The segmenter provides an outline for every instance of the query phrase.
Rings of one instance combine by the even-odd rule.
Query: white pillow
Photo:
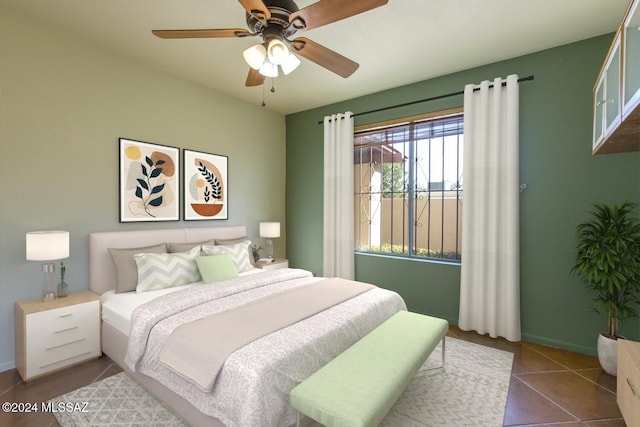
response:
[[[249,247],[252,241],[246,240],[239,243],[228,245],[218,245],[214,246],[208,245],[202,245],[202,251],[207,255],[217,255],[225,253],[230,255],[239,273],[245,272],[250,270],[253,268],[249,258]]]
[[[134,259],[136,263],[138,272],[138,282],[136,288],[136,292],[142,292],[168,288],[201,281],[201,277],[195,259],[200,253],[200,248],[198,245],[187,252],[181,253],[143,253],[134,255]]]

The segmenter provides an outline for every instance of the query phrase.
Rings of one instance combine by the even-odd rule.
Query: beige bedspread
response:
[[[287,426],[295,423],[295,410],[288,404],[289,392],[299,383],[395,313],[406,308],[404,301],[394,292],[379,288],[370,290],[310,317],[251,342],[229,355],[218,375],[212,392],[205,392],[158,361],[160,350],[176,327],[212,314],[236,308],[269,295],[322,280],[303,270],[281,269],[229,280],[211,285],[198,286],[187,291],[178,291],[139,307],[133,316],[126,362],[131,369],[153,378],[188,401],[201,412],[217,418],[227,426],[252,427]]]
[[[230,310],[210,315],[198,320],[181,325],[174,330],[160,352],[159,361],[177,374],[192,382],[204,392],[210,392],[213,388],[217,375],[229,355],[240,348],[264,336],[293,324],[374,288],[374,285],[338,278],[330,278],[270,295]]]

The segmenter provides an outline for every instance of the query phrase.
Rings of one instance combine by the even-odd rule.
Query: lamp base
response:
[[[273,240],[269,238],[267,238],[266,241],[266,247],[267,245],[266,252],[266,258],[271,259],[273,259]]]
[[[50,301],[55,300],[56,296],[56,291],[54,281],[55,263],[42,263],[42,271],[44,275],[43,283],[42,298],[43,301]]]
[[[56,294],[53,292],[45,292],[47,293],[43,293],[42,301],[49,302],[47,301],[52,301],[56,299]]]

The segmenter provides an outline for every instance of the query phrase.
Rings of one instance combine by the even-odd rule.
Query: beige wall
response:
[[[13,305],[16,300],[40,296],[41,280],[39,263],[25,261],[25,233],[32,230],[61,229],[71,231],[71,252],[67,264],[66,280],[72,291],[88,287],[88,233],[98,231],[246,224],[251,237],[257,237],[259,220],[274,220],[284,222],[285,185],[285,118],[259,106],[245,103],[117,55],[99,45],[0,6],[0,371],[13,367],[14,358]],[[211,221],[119,224],[118,217],[118,137],[122,137],[229,156],[229,221]],[[276,255],[285,256],[285,235],[274,242]]]
[[[442,249],[445,252],[461,251],[462,223],[462,210],[463,202],[461,198],[458,202],[455,198],[434,199],[429,200],[423,199],[416,200],[416,208],[420,215],[417,219],[418,226],[416,232],[418,248],[423,248],[438,252]],[[401,199],[382,199],[380,207],[380,224],[382,224],[380,236],[380,242],[395,245],[408,245],[408,231],[405,224],[396,220],[392,222],[391,217],[392,208],[394,218],[401,214],[407,219],[407,204]],[[360,237],[356,243],[356,247],[370,245],[367,223],[368,221],[365,211],[356,207],[356,230],[359,230]],[[429,236],[426,230],[429,225],[432,232]],[[456,240],[456,222],[458,228],[458,234]],[[383,225],[393,223],[393,227]],[[458,209],[456,221],[456,205]]]
[[[355,248],[367,250],[367,247],[387,244],[400,246],[399,251],[404,246],[409,246],[408,213],[408,203],[402,199],[383,198],[378,195],[369,196],[369,193],[378,193],[381,189],[380,167],[369,164],[354,164],[354,186],[356,193],[361,193],[354,198],[354,208]],[[457,201],[455,191],[448,191],[441,195],[435,192],[430,200],[420,198],[415,201],[416,243],[417,248],[428,249],[430,254],[442,252],[449,253],[461,253],[462,225],[462,193]],[[404,217],[404,221],[399,220],[399,216]]]

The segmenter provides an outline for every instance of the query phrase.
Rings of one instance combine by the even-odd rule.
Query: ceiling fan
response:
[[[295,53],[343,77],[347,78],[357,70],[359,64],[305,37],[291,38],[297,31],[313,29],[350,17],[387,4],[389,0],[320,0],[300,10],[293,0],[238,0],[246,11],[246,19],[248,30],[240,28],[216,29],[154,30],[151,32],[158,37],[166,39],[193,38],[220,38],[260,36],[263,41],[244,51],[243,56],[250,67],[245,86],[255,86],[262,85],[266,77],[278,77],[278,65],[286,75],[294,70],[300,63]]]

